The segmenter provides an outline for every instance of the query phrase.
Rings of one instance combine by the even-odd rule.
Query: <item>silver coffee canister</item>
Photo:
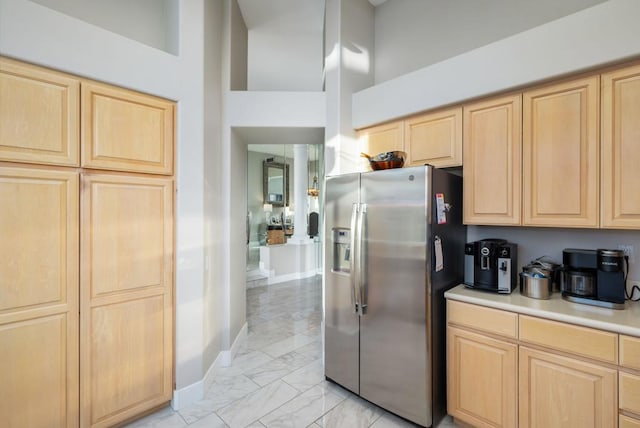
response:
[[[552,294],[552,279],[534,271],[530,270],[529,271],[520,273],[520,293],[525,296],[537,299],[541,299],[545,300],[550,298]]]

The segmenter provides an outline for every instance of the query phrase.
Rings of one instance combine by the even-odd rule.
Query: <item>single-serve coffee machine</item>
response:
[[[575,302],[616,309],[625,309],[625,285],[626,281],[624,252],[620,250],[611,250],[601,249],[597,250],[579,249],[563,249],[562,295],[564,299]]]
[[[465,258],[464,283],[467,287],[502,293],[511,293],[517,284],[517,244],[510,243],[503,239],[485,239],[465,244]]]

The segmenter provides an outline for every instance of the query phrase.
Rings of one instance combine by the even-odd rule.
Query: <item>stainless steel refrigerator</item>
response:
[[[325,259],[324,294],[325,346],[325,377],[390,412],[421,425],[428,426],[437,424],[446,412],[445,319],[445,291],[463,281],[463,265],[466,231],[462,223],[462,177],[429,166],[422,166],[327,177],[325,208]]]

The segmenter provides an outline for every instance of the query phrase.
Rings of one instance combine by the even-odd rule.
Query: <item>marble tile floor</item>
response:
[[[159,428],[279,427],[344,428],[369,427],[373,428],[416,427],[410,423],[391,414],[324,379],[321,321],[322,317],[322,293],[321,276],[266,286],[254,286],[247,289],[247,313],[248,333],[247,338],[230,366],[219,370],[211,387],[201,401],[177,412],[168,407],[130,424],[128,428],[154,427]],[[455,428],[456,424],[448,417],[439,424],[439,428]]]

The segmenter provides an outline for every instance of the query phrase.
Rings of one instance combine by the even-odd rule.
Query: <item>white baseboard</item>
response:
[[[312,277],[316,275],[316,269],[303,272],[299,272],[295,273],[269,277],[266,279],[268,285],[275,284],[283,282],[290,281]]]
[[[205,374],[202,380],[198,381],[183,388],[174,391],[171,406],[176,412],[194,403],[203,399],[206,392],[211,387],[218,369],[229,366],[241,346],[247,338],[248,325],[245,323],[236,337],[232,345],[230,350],[220,352]]]
[[[201,380],[173,392],[173,397],[171,402],[171,406],[176,412],[204,398],[204,382]]]
[[[226,367],[230,366],[233,359],[237,353],[239,348],[243,344],[247,337],[248,327],[247,323],[245,323],[236,337],[229,351],[222,351],[219,356],[221,359],[221,367]]]

